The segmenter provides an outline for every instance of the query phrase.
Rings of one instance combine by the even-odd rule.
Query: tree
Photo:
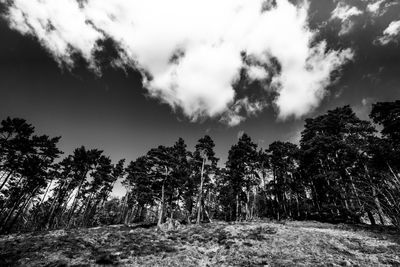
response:
[[[379,102],[372,105],[372,109],[370,115],[370,116],[374,122],[383,126],[382,133],[383,137],[387,138],[392,141],[394,145],[398,146],[400,139],[400,100],[397,100],[393,102]]]
[[[400,227],[400,178],[399,174],[400,166],[400,120],[400,100],[392,102],[381,102],[373,104],[370,116],[374,122],[382,126],[381,134],[382,138],[376,138],[371,144],[371,153],[370,167],[372,175],[377,181],[374,185],[373,198],[375,203],[380,206],[381,212],[386,214],[395,226]],[[382,216],[380,216],[381,221],[383,222]]]
[[[215,156],[214,147],[216,146],[210,136],[207,135],[202,138],[198,140],[193,155],[192,165],[194,169],[194,174],[200,178],[198,190],[197,201],[197,214],[196,223],[199,224],[201,220],[202,212],[208,213],[204,206],[204,199],[203,199],[205,183],[209,183],[211,174],[215,173],[217,166],[218,159]],[[209,215],[206,216],[210,219]]]
[[[231,148],[224,168],[218,168],[214,141],[207,135],[199,139],[193,152],[188,150],[184,140],[180,138],[171,146],[157,146],[124,167],[124,159],[115,164],[101,150],[79,147],[60,161],[54,162],[62,153],[57,147],[60,137],[52,138],[46,135],[35,135],[34,127],[22,119],[5,118],[0,124],[0,233],[15,231],[53,229],[78,226],[87,227],[97,225],[136,221],[156,222],[160,226],[168,215],[172,219],[185,219],[190,223],[193,217],[197,223],[217,217],[228,221],[251,220],[260,216],[281,219],[316,219],[326,221],[359,222],[361,215],[367,214],[372,224],[390,222],[400,228],[400,101],[374,104],[370,116],[374,122],[382,127],[381,135],[377,135],[371,122],[359,119],[349,106],[340,107],[306,120],[299,147],[289,142],[276,141],[271,143],[267,150],[259,149],[247,134],[243,134]],[[109,199],[116,181],[122,178],[128,191],[123,199]]]
[[[93,225],[93,219],[99,205],[101,206],[107,199],[113,187],[116,180],[123,175],[123,168],[124,160],[120,160],[115,166],[111,163],[111,158],[102,155],[98,160],[97,165],[95,169],[91,174],[92,180],[88,183],[87,187],[82,194],[87,203],[81,206],[80,210],[83,210],[82,219],[82,225],[86,226],[89,225]],[[80,213],[78,211],[78,216]]]
[[[296,145],[289,142],[276,141],[271,144],[270,145],[268,150],[273,177],[273,180],[271,181],[274,198],[276,206],[275,211],[275,215],[278,220],[282,218],[293,218],[292,205],[292,199],[295,199],[298,203],[298,196],[296,190],[300,189],[295,186],[296,181],[295,181],[298,164],[299,149]]]
[[[172,148],[174,165],[173,170],[171,174],[173,183],[171,195],[170,200],[171,212],[171,216],[173,216],[173,212],[175,207],[179,209],[179,203],[182,198],[185,204],[186,212],[186,218],[189,223],[192,210],[193,206],[193,199],[192,199],[194,191],[194,185],[193,180],[191,176],[190,160],[192,157],[192,153],[187,150],[187,146],[182,138],[179,138]],[[176,203],[174,206],[174,202]]]
[[[312,119],[306,119],[305,129],[302,133],[301,143],[302,157],[301,167],[303,172],[309,177],[308,182],[313,198],[314,206],[321,217],[327,218],[329,217],[342,218],[346,220],[358,220],[365,208],[360,200],[360,190],[362,189],[357,187],[358,181],[366,180],[365,168],[360,168],[360,166],[364,166],[367,159],[368,141],[373,137],[375,130],[369,122],[360,120],[354,113],[349,105],[329,111],[325,114]]]
[[[32,136],[34,132],[34,127],[26,122],[24,119],[7,117],[5,120],[1,121],[0,134],[0,167],[1,177],[3,180],[0,185],[0,190],[2,190],[12,176],[14,174],[20,169],[25,157],[29,154],[33,152],[32,141]]]
[[[92,171],[94,171],[99,163],[99,160],[104,160],[101,155],[103,151],[95,149],[87,150],[83,145],[82,147],[75,149],[73,153],[73,162],[72,160],[73,170],[72,182],[76,188],[70,194],[74,193],[72,203],[67,216],[66,222],[67,226],[70,226],[71,220],[77,207],[79,201],[82,197],[82,188],[87,178],[87,175]],[[64,204],[68,206],[68,202]]]
[[[242,207],[241,203],[244,201],[247,205],[246,212],[246,216],[250,215],[248,207],[249,203],[249,191],[251,186],[255,183],[254,179],[255,169],[255,165],[257,157],[257,145],[253,143],[251,139],[247,134],[243,134],[239,139],[238,143],[232,146],[229,152],[228,156],[228,160],[226,166],[228,173],[230,186],[234,194],[236,205],[233,217],[237,220],[242,220]]]
[[[152,205],[154,202],[154,198],[156,194],[154,191],[154,184],[157,182],[154,180],[155,176],[150,174],[150,165],[149,158],[145,156],[142,156],[133,161],[127,166],[126,171],[127,175],[124,183],[128,188],[128,190],[125,201],[125,205],[128,207],[129,205],[130,214],[128,214],[128,211],[124,211],[124,221],[126,224],[129,220],[129,216],[133,216],[132,209],[135,202],[136,202],[140,210],[139,213],[139,221],[144,220],[142,211],[146,205]]]
[[[34,127],[22,119],[17,118],[13,119],[8,118],[1,122],[0,135],[1,167],[1,171],[5,177],[0,186],[7,199],[0,202],[1,207],[0,224],[0,232],[6,232],[13,228],[22,214],[34,203],[52,179],[51,175],[55,166],[54,161],[62,153],[56,146],[60,137],[51,138],[45,135],[39,136],[34,135]]]
[[[162,224],[167,213],[173,218],[174,212],[179,207],[179,203],[182,197],[188,197],[188,193],[184,190],[190,186],[190,167],[188,161],[191,155],[186,149],[186,145],[183,139],[179,138],[177,142],[171,147],[160,146],[152,149],[144,156],[129,164],[126,170],[128,174],[124,184],[128,187],[128,191],[124,201],[126,206],[129,201],[131,208],[136,204],[141,212],[146,205],[152,206],[157,198],[159,205],[158,210],[158,225]],[[141,214],[139,218],[140,221],[144,219],[144,214]]]
[[[161,195],[159,203],[159,212],[157,225],[160,226],[164,222],[165,214],[165,203],[166,197],[165,195],[166,187],[170,186],[174,182],[170,179],[170,175],[174,167],[173,152],[171,147],[160,146],[157,148],[151,149],[147,154],[150,164],[150,170],[152,177],[153,181],[155,181],[154,187],[158,187],[159,184],[161,184]]]

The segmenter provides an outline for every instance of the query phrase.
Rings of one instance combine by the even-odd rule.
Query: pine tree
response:
[[[248,207],[249,201],[249,193],[250,187],[254,182],[255,163],[257,158],[257,145],[253,143],[251,139],[247,134],[243,134],[239,139],[238,143],[232,146],[229,152],[228,156],[228,160],[226,166],[228,173],[230,186],[233,192],[236,205],[234,215],[235,220],[242,220],[242,202],[246,202],[246,217],[250,216]]]
[[[211,181],[211,175],[214,174],[217,168],[217,164],[218,160],[215,156],[214,148],[215,146],[214,141],[207,135],[202,138],[198,140],[198,142],[195,147],[195,150],[193,154],[192,166],[194,170],[194,175],[200,179],[196,179],[199,185],[198,187],[197,202],[197,212],[196,223],[200,224],[203,213],[205,213],[209,220],[211,219],[204,204],[204,191],[205,187],[209,188]]]
[[[158,220],[157,225],[160,226],[164,222],[165,216],[166,193],[166,189],[170,189],[174,182],[170,174],[173,170],[175,164],[174,163],[173,152],[171,147],[160,146],[157,148],[151,149],[147,154],[150,164],[150,174],[154,182],[153,186],[159,193],[159,207]],[[159,185],[162,187],[159,190]]]

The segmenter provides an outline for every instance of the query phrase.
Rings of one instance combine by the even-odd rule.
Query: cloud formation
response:
[[[396,21],[394,21],[390,23],[388,27],[383,31],[383,36],[378,39],[378,41],[381,45],[385,45],[391,42],[397,41],[398,37],[400,37],[400,20]]]
[[[343,21],[347,20],[354,16],[357,16],[362,14],[362,11],[360,10],[356,7],[351,7],[343,2],[339,2],[337,6],[332,12],[332,18],[337,18]]]
[[[341,22],[341,29],[339,33],[339,35],[343,35],[348,33],[352,30],[354,26],[354,22],[351,20],[352,18],[360,15],[364,13],[356,7],[352,7],[348,5],[343,2],[339,2],[335,9],[332,11],[331,16],[331,20],[335,19],[339,19]]]
[[[393,6],[399,5],[399,2],[395,0],[369,0],[370,3],[367,5],[366,10],[373,15],[373,17],[383,16],[389,9]]]
[[[251,102],[248,97],[246,97],[236,101],[225,114],[221,117],[220,121],[232,127],[238,125],[248,117],[256,116],[260,112],[269,105],[265,102],[257,100]]]
[[[367,11],[368,11],[374,15],[376,16],[380,14],[381,10],[381,5],[386,1],[384,0],[378,0],[378,1],[370,3],[367,6]]]
[[[239,98],[234,90],[243,70],[249,80],[264,83],[269,79],[268,89],[277,93],[273,102],[277,106],[279,118],[285,119],[291,116],[300,117],[316,108],[326,93],[326,87],[331,83],[330,74],[352,58],[353,54],[349,48],[341,51],[328,50],[324,41],[314,42],[316,32],[308,27],[308,4],[305,2],[297,6],[286,0],[267,1],[263,0],[107,0],[11,0],[6,16],[11,27],[23,34],[35,36],[60,64],[74,66],[74,56],[77,52],[88,62],[90,67],[97,72],[101,70],[95,57],[96,52],[102,50],[101,41],[111,39],[118,45],[119,59],[119,66],[135,68],[142,73],[144,85],[151,95],[160,99],[175,109],[179,109],[192,120],[204,117],[220,117],[222,121],[232,126],[237,125],[247,117],[256,115],[267,106],[265,98],[255,99],[246,96]],[[279,73],[270,73],[268,69],[273,59],[279,64]],[[337,14],[338,18],[345,18],[358,12],[352,9],[346,11],[347,15]],[[244,60],[243,54],[251,60]]]

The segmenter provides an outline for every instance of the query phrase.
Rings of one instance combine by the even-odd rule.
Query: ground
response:
[[[337,225],[315,222],[284,222],[259,221],[255,222],[230,224],[222,222],[216,222],[211,224],[183,226],[176,230],[166,231],[158,231],[154,228],[134,228],[123,225],[100,227],[88,229],[74,229],[16,235],[0,236],[0,266],[148,266],[310,266],[400,266],[400,234],[391,228],[363,226]]]

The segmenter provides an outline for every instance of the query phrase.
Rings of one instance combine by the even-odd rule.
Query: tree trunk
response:
[[[250,190],[248,189],[246,193],[246,199],[247,197],[246,206],[246,220],[251,220],[251,216],[250,212],[251,214],[250,207]]]
[[[317,191],[313,182],[311,180],[312,189],[314,190],[312,190],[314,193],[315,201],[315,205],[316,203],[318,213],[320,213],[321,209],[319,203],[319,199]]]
[[[193,203],[192,194],[187,198],[186,203],[186,219],[188,224],[191,224],[191,217],[193,209]]]
[[[386,225],[385,224],[383,217],[383,211],[379,200],[377,196],[375,187],[372,184],[372,189],[373,199],[376,206],[379,218],[382,225]],[[370,173],[369,175],[369,171],[366,165],[364,163],[364,167],[366,172],[367,177],[371,180]]]
[[[12,172],[11,170],[5,178],[3,182],[0,186],[0,190],[3,188],[12,174]]]
[[[21,214],[25,209],[31,200],[34,195],[35,192],[33,192],[23,204],[21,208],[19,209],[18,209],[17,213],[12,220],[8,226],[6,226],[7,222],[4,223],[5,229],[4,227],[5,232],[6,232],[12,229],[13,225],[14,225]]]
[[[159,210],[159,216],[157,226],[159,226],[163,223],[164,215],[164,205],[165,197],[165,193],[164,182],[162,185],[162,192]]]
[[[169,207],[170,215],[169,213],[170,219],[173,219],[173,215],[174,211],[173,205],[174,189],[172,189],[172,191],[170,195],[169,202]]]
[[[42,205],[42,204],[44,201],[49,189],[50,189],[50,188],[52,184],[53,178],[50,180],[50,183],[48,187],[47,187],[42,199],[41,200],[40,204],[38,205]]]
[[[90,213],[90,209],[89,208],[92,201],[93,196],[93,192],[92,192],[88,199],[84,209],[82,221],[82,226],[87,226],[87,222],[89,217],[88,216],[88,210]]]
[[[85,173],[81,178],[81,179],[76,195],[74,196],[74,200],[71,207],[70,211],[68,215],[67,222],[67,227],[69,227],[71,219],[73,215],[78,198],[80,195],[80,191],[82,187],[85,180],[86,176],[88,172],[89,171],[85,171]]]
[[[130,192],[130,188],[128,188],[128,190],[124,198],[124,200],[122,204],[122,209],[119,220],[121,223],[125,223],[126,218],[126,214],[129,212],[128,207],[128,200]]]
[[[251,216],[252,218],[257,217],[258,217],[258,213],[256,207],[257,202],[258,190],[257,186],[254,186],[253,191],[253,199],[251,211]]]
[[[239,205],[240,207],[239,202],[239,197],[237,192],[236,197],[236,212],[235,216],[236,214],[235,218],[236,216],[235,220],[238,221],[239,221],[240,217],[239,212]]]
[[[382,206],[381,208],[380,202],[376,194],[376,191],[374,187],[372,185],[372,190],[374,202],[377,208],[379,218],[382,225],[386,225],[385,224],[383,217],[383,213]]]
[[[282,193],[283,204],[284,218],[286,219],[288,216],[287,199],[286,197],[286,193],[284,190]]]
[[[198,197],[198,201],[197,206],[198,204],[197,211],[197,217],[196,224],[200,224],[202,209],[202,202],[203,190],[204,176],[203,178],[204,173],[205,157],[203,157],[201,172],[201,178],[199,190]]]
[[[131,221],[132,214],[134,214],[135,208],[134,204],[130,209],[128,209],[124,216],[124,220],[123,218],[124,224],[129,224]]]
[[[26,194],[24,194],[16,201],[15,202],[11,209],[9,210],[7,214],[0,222],[0,234],[5,227],[8,221],[14,212],[20,204],[22,199],[24,199],[24,198]]]
[[[357,202],[360,208],[362,205],[356,188],[352,177],[350,173],[347,169],[345,169],[347,174],[348,174],[350,181],[352,189],[356,197],[357,201]],[[364,163],[364,167],[367,175],[369,178],[369,172],[367,167]]]
[[[280,221],[280,208],[279,204],[278,199],[275,199],[277,214],[277,220]]]
[[[301,216],[300,212],[299,197],[297,191],[296,193],[296,197],[295,195],[296,201],[297,214],[297,218],[298,220]]]
[[[10,224],[7,226],[9,219],[11,219],[12,215],[16,209],[19,205],[20,201],[18,201],[19,203],[12,208],[12,209],[9,213],[4,221],[3,220],[1,231],[0,233],[4,233],[11,228],[16,221],[19,216],[26,206],[30,201],[35,194],[39,188],[39,186],[37,186],[28,197],[24,202],[21,208],[19,209],[18,209],[17,213],[14,217]]]
[[[59,198],[60,194],[64,188],[65,182],[66,184],[67,179],[65,179],[62,185],[58,191],[57,194],[52,202],[49,215],[46,220],[46,224],[45,228],[48,229],[52,226],[53,216],[54,213],[56,209],[58,210],[62,203],[62,201],[60,204]],[[67,191],[71,181],[70,180],[65,190]],[[57,201],[58,201],[57,209],[56,207],[55,205]],[[64,192],[63,198],[65,197],[65,193]]]
[[[369,219],[371,223],[371,225],[374,225],[372,226],[376,225],[376,223],[373,215],[371,211],[368,210],[367,213]]]
[[[139,222],[144,222],[146,219],[147,210],[145,206],[146,205],[141,205],[141,208],[139,216]]]
[[[90,207],[87,214],[86,221],[85,220],[86,227],[90,227],[96,225],[93,223],[97,222],[95,220],[89,221],[94,218],[95,218],[96,215],[100,213],[103,207],[104,201],[103,199],[97,199],[92,207]],[[115,223],[119,223],[118,221]]]
[[[393,170],[389,164],[388,162],[387,165],[394,178],[400,183],[400,181],[398,177]]]

